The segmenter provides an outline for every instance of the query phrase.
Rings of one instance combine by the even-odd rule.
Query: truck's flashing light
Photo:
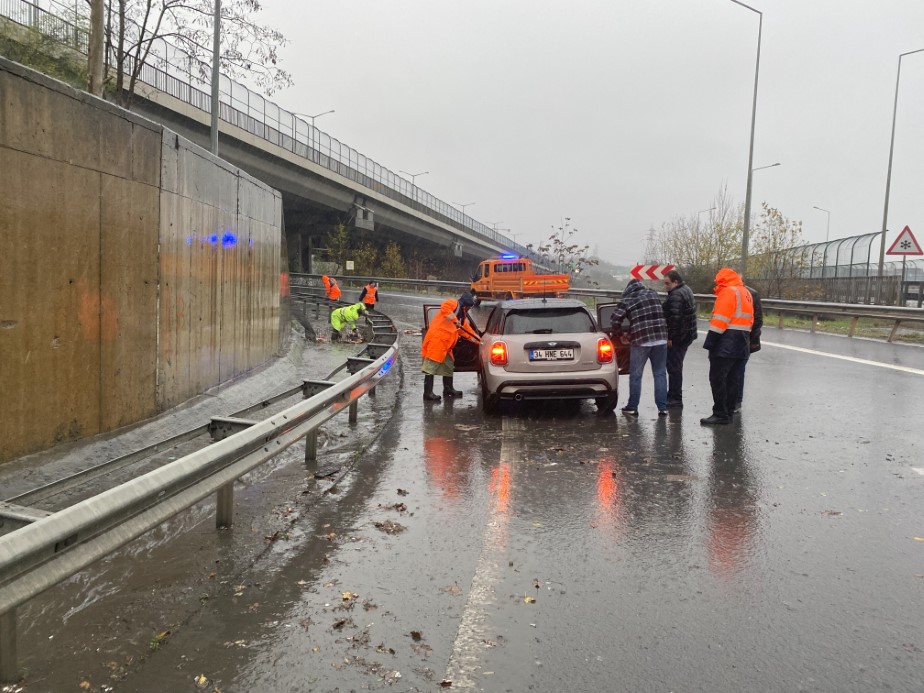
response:
[[[500,259],[507,260],[517,259],[519,257],[515,254],[502,254]]]

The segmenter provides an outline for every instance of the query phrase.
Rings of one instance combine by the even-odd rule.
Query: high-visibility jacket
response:
[[[451,352],[459,337],[459,321],[455,314],[457,303],[456,299],[448,299],[441,304],[439,313],[433,318],[423,339],[421,353],[422,357],[441,364]]]
[[[749,355],[750,332],[754,321],[753,299],[737,272],[729,268],[723,268],[717,273],[715,291],[716,296],[708,331],[703,347],[710,351],[710,357],[747,359]]]
[[[364,303],[370,306],[374,306],[376,302],[376,298],[377,288],[371,284],[367,284],[364,288],[362,295],[362,299]]]
[[[360,303],[337,309],[331,312],[330,319],[332,327],[339,332],[344,326],[348,324],[351,330],[356,328],[356,323],[361,313],[365,312],[365,306]]]
[[[324,275],[321,277],[325,290],[325,294],[328,299],[335,300],[339,299],[341,295],[341,291],[336,279]]]

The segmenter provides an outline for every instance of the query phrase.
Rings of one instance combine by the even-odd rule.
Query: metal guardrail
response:
[[[783,328],[783,318],[788,315],[808,316],[812,318],[811,332],[816,332],[820,319],[834,316],[851,318],[847,336],[854,337],[860,320],[865,319],[893,322],[887,341],[892,342],[901,326],[907,323],[924,324],[924,309],[909,307],[859,304],[832,303],[813,301],[798,301],[762,298],[761,303],[765,310],[779,313],[779,327]],[[361,284],[374,280],[384,285],[417,289],[450,289],[460,293],[471,286],[466,282],[402,279],[382,277],[337,276],[342,285],[354,282]],[[591,297],[595,299],[619,300],[622,294],[621,290],[577,288],[569,291],[567,295]],[[291,278],[295,286],[320,285],[320,275],[292,274]],[[710,304],[716,296],[710,294],[696,294],[697,301]]]
[[[216,525],[223,528],[233,522],[233,482],[304,438],[306,463],[316,470],[318,427],[347,408],[351,423],[357,420],[359,398],[372,393],[379,382],[389,374],[398,357],[397,335],[388,317],[378,313],[372,317],[374,341],[332,373],[347,368],[352,375],[341,381],[308,381],[271,399],[278,401],[301,391],[306,399],[259,422],[238,416],[213,418],[207,428],[215,443],[120,485],[54,513],[18,504],[61,491],[60,487],[39,489],[0,504],[0,521],[17,523],[19,528],[0,537],[0,681],[11,682],[19,679],[17,663],[17,607],[209,496],[216,493]],[[176,438],[205,433],[201,426]],[[238,414],[267,406],[266,400]],[[89,476],[102,474],[98,467]],[[129,463],[120,457],[121,466]]]

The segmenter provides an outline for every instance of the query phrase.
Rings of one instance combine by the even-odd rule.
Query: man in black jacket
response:
[[[664,282],[669,294],[663,304],[663,308],[668,334],[666,367],[668,379],[667,408],[683,408],[682,388],[683,382],[683,362],[688,348],[697,338],[697,314],[696,301],[692,290],[684,283],[680,274],[675,270],[671,270],[664,276]]]

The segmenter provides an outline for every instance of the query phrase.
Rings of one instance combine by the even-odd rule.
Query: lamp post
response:
[[[419,176],[428,174],[431,172],[427,171],[412,174],[403,170],[399,170],[399,173],[403,173],[411,178],[412,185],[416,185],[416,177]]]
[[[752,188],[753,164],[753,156],[759,74],[761,38],[762,34],[762,13],[754,8],[737,0],[730,1],[755,13],[759,16],[759,23],[752,107],[750,137],[748,167],[743,228],[740,273],[744,278],[748,253]]]
[[[309,119],[311,128],[310,133],[311,140],[309,144],[311,148],[316,151],[317,149],[315,138],[315,119],[325,115],[335,113],[335,109],[333,109],[312,115],[301,113],[293,113],[293,115]]]
[[[878,274],[880,278],[880,287],[884,268],[884,261],[890,191],[890,185],[892,169],[896,123],[898,98],[902,58],[907,55],[924,52],[924,48],[899,54],[895,91],[889,155],[886,184],[880,250],[878,268]]]
[[[215,0],[214,6],[213,31],[213,40],[211,86],[210,142],[210,152],[217,157],[218,149],[218,135],[219,95],[220,66],[221,0]]]
[[[465,209],[468,206],[470,206],[475,204],[475,202],[470,202],[468,203],[453,203],[457,206],[461,208],[461,210],[463,217],[463,221],[464,223]]]
[[[826,235],[825,242],[827,243],[829,239],[830,223],[830,211],[826,209],[817,206],[813,206],[813,210],[814,209],[825,212],[827,216],[826,231]]]

